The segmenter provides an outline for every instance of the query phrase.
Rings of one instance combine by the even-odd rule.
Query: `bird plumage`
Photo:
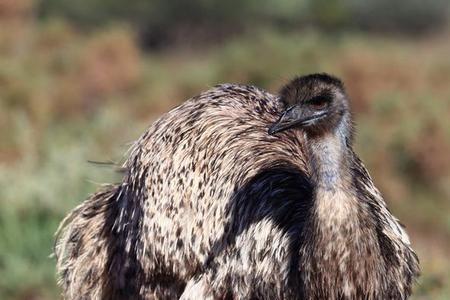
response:
[[[306,299],[341,298],[347,295],[342,284],[348,284],[352,296],[368,299],[400,299],[408,297],[417,269],[417,261],[404,231],[389,211],[361,162],[349,147],[350,182],[356,192],[351,213],[362,222],[354,222],[360,238],[354,242],[346,235],[335,237],[340,227],[326,228],[316,215],[315,184],[310,165],[306,138],[301,130],[287,130],[276,136],[267,135],[267,130],[287,107],[279,97],[252,86],[222,84],[193,98],[162,116],[134,144],[124,165],[126,173],[121,183],[108,186],[94,194],[73,211],[61,225],[55,249],[61,284],[66,298],[140,299],[208,298]],[[319,268],[331,266],[328,277]],[[346,258],[345,253],[366,255]],[[338,250],[326,252],[327,247]],[[373,268],[362,271],[362,267]]]

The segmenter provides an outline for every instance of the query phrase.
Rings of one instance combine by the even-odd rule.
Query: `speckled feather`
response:
[[[349,225],[358,235],[357,243],[346,240],[333,240],[333,230],[324,230],[315,216],[314,193],[304,147],[305,139],[301,130],[289,130],[277,136],[269,136],[266,131],[286,107],[279,98],[255,87],[223,83],[189,100],[161,117],[134,144],[124,165],[126,173],[121,183],[104,187],[72,211],[61,224],[56,245],[57,266],[64,295],[68,299],[254,299],[404,299],[410,294],[412,282],[417,272],[417,259],[410,247],[406,233],[389,211],[360,160],[352,153],[352,177],[358,200],[353,203],[356,218],[361,221]],[[350,296],[345,290],[344,285],[352,285]],[[338,269],[343,263],[346,267],[345,273]],[[338,251],[326,252],[329,245]]]

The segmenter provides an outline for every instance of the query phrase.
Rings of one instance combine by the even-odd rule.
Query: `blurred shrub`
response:
[[[300,1],[254,0],[241,1],[237,0],[222,1],[202,0],[176,0],[172,1],[158,0],[136,0],[125,4],[119,0],[40,0],[38,8],[41,16],[45,18],[52,16],[64,17],[84,27],[108,23],[119,20],[129,22],[138,28],[143,45],[151,47],[163,46],[177,41],[190,45],[199,41],[216,41],[233,33],[245,31],[254,32],[254,29],[266,26],[277,26],[290,30],[311,25],[328,30],[351,29],[390,32],[414,33],[425,32],[439,28],[446,24],[450,12],[448,0],[434,0],[425,2],[418,0],[367,0],[363,1],[349,0],[304,0]]]
[[[118,96],[125,93],[136,85],[139,77],[140,68],[139,63],[139,52],[134,42],[132,34],[125,30],[119,29],[114,30],[107,30],[97,33],[91,38],[82,41],[83,46],[75,48],[72,57],[66,57],[68,63],[67,68],[59,75],[62,77],[54,78],[62,83],[54,90],[53,97],[56,102],[55,109],[63,115],[72,114],[76,111],[83,112],[91,112],[96,110],[102,102],[108,100],[108,97],[112,95]]]
[[[418,134],[415,140],[412,141],[410,145],[407,145],[411,154],[412,159],[417,167],[417,170],[412,170],[414,174],[420,174],[421,179],[425,179],[428,184],[434,184],[435,180],[445,177],[450,177],[450,142],[449,135],[445,132],[444,128],[449,128],[450,124],[439,124],[436,122],[442,122],[441,120],[430,120]]]
[[[351,17],[350,23],[364,30],[415,33],[428,32],[442,27],[448,21],[450,4],[448,0],[435,0],[431,1],[411,0],[367,0],[363,1],[355,0],[345,0],[346,4],[346,9],[349,13]]]
[[[118,113],[113,114],[106,112],[99,114],[96,119],[90,120],[71,121],[49,128],[42,132],[39,139],[34,138],[35,130],[30,122],[10,110],[19,124],[14,132],[20,140],[22,153],[21,162],[14,167],[7,168],[0,164],[0,277],[0,299],[57,299],[59,292],[56,286],[55,263],[51,256],[55,230],[67,211],[77,205],[88,193],[102,182],[113,182],[118,180],[111,167],[105,169],[86,162],[87,158],[94,160],[103,160],[110,155],[118,156],[124,149],[114,143],[114,149],[108,146],[112,140],[105,141],[105,136],[110,137],[112,131],[116,136],[123,136],[127,129]]]
[[[26,36],[29,34],[33,11],[33,0],[2,0],[0,3],[0,28],[8,28],[8,30],[0,30],[0,54],[20,51],[21,46],[26,43]]]
[[[25,14],[29,14],[32,7],[33,1],[31,0],[2,0],[0,3],[0,18],[3,19],[8,19],[19,18]]]

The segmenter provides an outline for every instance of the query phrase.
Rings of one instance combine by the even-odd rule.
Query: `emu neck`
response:
[[[312,179],[315,185],[312,216],[310,220],[312,247],[308,249],[310,260],[305,260],[304,264],[311,283],[320,281],[320,288],[318,292],[315,288],[309,291],[311,299],[358,299],[362,298],[360,291],[364,291],[365,295],[373,295],[369,299],[379,299],[374,296],[378,292],[381,279],[381,274],[377,268],[380,262],[377,258],[381,255],[379,251],[377,238],[370,221],[371,217],[361,204],[353,184],[351,168],[352,158],[350,150],[346,144],[347,134],[346,127],[342,127],[329,134],[313,137],[308,137],[309,165]]]
[[[346,144],[346,137],[341,131],[337,130],[335,132],[331,132],[318,137],[308,138],[309,160],[311,175],[317,189],[321,189],[329,191],[334,191],[341,188],[349,188],[350,180],[349,150]]]
[[[309,159],[309,165],[312,179],[315,185],[315,189],[314,193],[315,197],[314,201],[315,211],[319,220],[325,220],[328,226],[331,221],[333,225],[339,225],[355,212],[357,204],[352,187],[352,178],[350,168],[350,155],[349,150],[346,144],[347,130],[344,123],[337,127],[334,132],[327,133],[320,136],[308,137]]]

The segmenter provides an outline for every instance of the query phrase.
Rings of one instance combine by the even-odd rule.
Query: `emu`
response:
[[[352,149],[353,129],[347,94],[340,80],[327,74],[314,74],[292,79],[277,96],[252,86],[221,84],[191,99],[161,117],[134,144],[124,165],[126,171],[122,182],[105,187],[91,196],[71,212],[60,225],[56,247],[57,265],[64,296],[70,299],[407,299],[419,270],[417,257],[411,248],[408,236],[398,221],[389,211],[365,168]]]

